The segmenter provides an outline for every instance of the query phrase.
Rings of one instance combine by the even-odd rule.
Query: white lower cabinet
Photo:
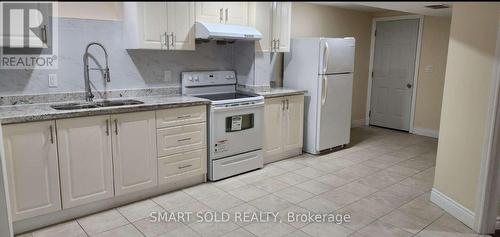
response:
[[[206,149],[201,149],[172,155],[159,158],[158,160],[159,172],[159,183],[163,184],[178,180],[187,175],[192,176],[190,175],[202,174],[206,173],[207,168],[206,161],[207,157],[207,153]]]
[[[63,208],[69,208],[88,203],[114,197],[113,183],[112,148],[111,140],[110,117],[108,114],[103,116],[85,117],[57,120],[57,128],[61,183],[61,192]]]
[[[3,126],[3,134],[7,179],[9,190],[10,205],[13,221],[16,221],[61,210],[57,147],[55,141],[55,121],[45,121],[20,124],[7,125]]]
[[[304,95],[296,95],[292,96],[278,97],[265,99],[265,115],[264,156],[264,163],[268,163],[300,154],[303,146],[303,128],[304,106]]]
[[[154,111],[147,111],[145,112],[111,115],[112,129],[113,158],[115,195],[117,196],[153,187],[157,185],[157,167],[156,144],[156,124]]]

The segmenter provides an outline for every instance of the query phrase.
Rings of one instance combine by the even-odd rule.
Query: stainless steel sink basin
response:
[[[143,104],[144,102],[136,100],[124,99],[126,100],[107,100],[95,102],[90,102],[72,103],[56,105],[52,105],[51,107],[57,110],[73,110],[84,109],[93,108],[108,107],[119,106],[130,105]]]

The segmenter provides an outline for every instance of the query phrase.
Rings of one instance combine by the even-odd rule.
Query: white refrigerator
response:
[[[289,88],[307,90],[305,97],[304,143],[304,151],[313,154],[318,154],[323,151],[348,144],[350,139],[352,96],[355,46],[355,39],[351,37],[344,38],[295,38],[291,40],[290,52],[284,54],[284,73],[283,86]]]

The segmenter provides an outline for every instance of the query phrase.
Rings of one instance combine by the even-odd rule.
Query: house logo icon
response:
[[[57,66],[57,18],[55,17],[56,3],[48,2],[1,2],[1,22],[0,27],[1,35],[1,48],[0,69],[55,69]]]

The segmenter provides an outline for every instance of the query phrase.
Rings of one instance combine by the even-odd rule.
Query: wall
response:
[[[418,77],[417,82],[417,90],[415,112],[414,127],[420,129],[427,129],[433,131],[437,134],[439,130],[439,125],[441,114],[441,108],[443,93],[447,58],[448,46],[450,30],[451,18],[426,16],[425,15],[423,27],[421,47]]]
[[[90,42],[101,42],[108,50],[111,82],[105,84],[99,71],[92,71],[90,77],[93,84],[93,89],[100,90],[109,90],[118,89],[164,87],[171,86],[180,87],[180,75],[182,71],[197,70],[229,70],[233,68],[232,61],[232,45],[218,45],[213,42],[196,44],[196,51],[171,51],[149,50],[126,50],[123,45],[122,28],[122,22],[118,21],[65,18],[59,18],[58,70],[0,70],[0,95],[70,92],[84,91],[83,62],[83,56],[86,45]],[[98,47],[92,47],[90,51],[97,61],[104,65],[104,56]],[[48,88],[48,74],[57,74],[59,84],[57,88]],[[165,71],[171,72],[171,77],[165,79]],[[94,61],[90,59],[92,68]]]
[[[500,3],[455,3],[453,9],[444,88],[440,125],[440,137],[438,145],[434,188],[474,212],[476,199],[480,164],[484,154],[485,130],[494,66],[494,54],[497,42],[497,35],[500,7]]]
[[[341,37],[352,36],[356,38],[354,77],[353,92],[352,117],[353,121],[365,119],[369,63],[372,17],[370,13],[342,9],[328,6],[294,2],[292,5],[292,22],[291,37]]]
[[[121,20],[122,16],[122,3],[120,2],[63,2],[58,2],[58,9],[59,17],[64,17],[85,19],[108,20]]]

